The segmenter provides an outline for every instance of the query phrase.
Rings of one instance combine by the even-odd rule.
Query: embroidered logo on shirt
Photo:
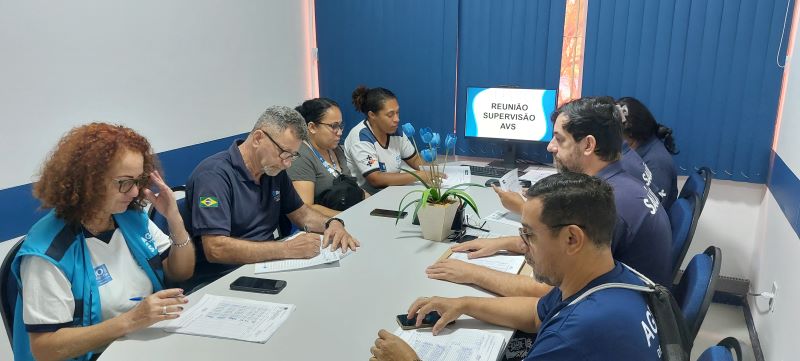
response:
[[[378,162],[378,165],[381,172],[386,172],[386,166],[384,162]]]
[[[157,249],[155,245],[155,241],[152,236],[150,232],[147,232],[144,236],[145,240],[145,244],[148,249],[153,253],[157,253]]]
[[[217,198],[208,196],[206,197],[200,197],[199,204],[201,208],[215,208],[219,207],[219,203]]]
[[[275,202],[279,202],[280,200],[280,192],[279,190],[276,190],[272,191],[272,196]]]
[[[376,160],[377,161],[376,159],[371,156],[373,155],[367,155],[365,162],[366,166],[370,167],[375,164]]]
[[[98,286],[102,286],[113,280],[105,264],[102,264],[94,268],[95,275]]]

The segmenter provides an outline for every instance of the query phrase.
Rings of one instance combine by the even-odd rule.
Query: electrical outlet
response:
[[[769,299],[769,311],[770,313],[774,313],[775,309],[775,304],[777,295],[778,287],[777,283],[773,282],[772,286],[772,290],[771,290],[773,297]]]

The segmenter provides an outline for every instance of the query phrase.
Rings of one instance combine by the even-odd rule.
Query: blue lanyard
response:
[[[338,177],[339,173],[336,169],[335,167],[337,166],[335,161],[333,161],[334,158],[331,154],[331,159],[333,162],[333,166],[322,157],[320,153],[316,150],[317,149],[307,142],[305,142],[306,144],[312,151],[321,162],[322,164],[331,175],[335,177]],[[330,154],[330,149],[329,151],[329,156]]]

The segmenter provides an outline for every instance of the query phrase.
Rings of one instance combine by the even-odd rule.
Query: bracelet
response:
[[[324,229],[328,229],[331,222],[333,221],[337,221],[342,224],[343,228],[345,225],[344,221],[338,218],[332,217],[325,221],[324,225]]]
[[[175,242],[172,236],[170,234],[170,241],[171,245],[176,247],[181,248],[187,246],[191,240],[191,236],[187,237],[187,240],[182,243],[179,244]]]

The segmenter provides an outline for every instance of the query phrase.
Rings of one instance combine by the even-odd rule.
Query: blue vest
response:
[[[30,348],[28,332],[23,320],[22,283],[20,272],[21,259],[25,256],[37,256],[49,261],[63,272],[70,283],[75,305],[72,326],[88,326],[98,324],[102,321],[100,294],[94,272],[94,267],[81,227],[67,225],[63,220],[56,217],[55,212],[51,211],[34,225],[26,236],[24,241],[12,264],[12,270],[19,286],[16,302],[13,330],[13,350],[15,360],[20,361],[34,360]],[[164,277],[159,252],[149,231],[147,215],[143,211],[129,210],[113,216],[134,259],[150,279],[154,291],[162,290]],[[73,360],[88,360],[93,356],[90,352]]]

